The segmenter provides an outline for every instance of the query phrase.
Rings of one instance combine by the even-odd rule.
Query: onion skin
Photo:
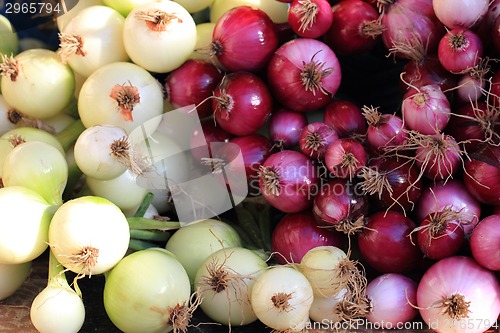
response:
[[[484,50],[482,41],[477,34],[469,30],[461,28],[457,28],[449,31],[441,38],[438,47],[438,58],[445,69],[454,74],[460,74],[468,72],[469,70],[478,65],[480,60],[483,56]]]
[[[307,210],[302,212],[286,214],[278,223],[275,228],[272,235],[272,247],[273,251],[279,253],[273,257],[281,264],[284,264],[292,262],[299,263],[307,252],[311,249],[320,246],[335,246],[340,248],[344,248],[345,242],[345,237],[341,233],[318,226],[318,225],[311,211]]]
[[[333,19],[333,15],[331,7],[327,0],[308,0],[310,1],[293,0],[290,5],[288,12],[288,22],[292,30],[299,36],[305,38],[318,38],[325,34],[326,31],[330,28]],[[304,12],[309,4],[314,5],[317,11],[313,16],[311,24],[304,24],[302,21],[305,15]]]
[[[362,114],[361,108],[352,102],[345,100],[337,99],[328,104],[325,108],[324,113],[324,122],[334,128],[337,132],[340,138],[360,134],[366,134],[367,126],[365,119]]]
[[[486,331],[489,327],[495,323],[500,311],[500,285],[494,274],[481,266],[472,258],[463,256],[453,256],[441,260],[435,263],[425,272],[420,281],[417,290],[417,303],[422,320],[432,326],[432,330],[441,333],[455,332],[460,333],[478,333]],[[457,294],[463,296],[466,302],[470,302],[467,317],[461,320],[452,318],[443,311],[443,299]],[[469,328],[468,323],[471,323]]]
[[[326,150],[324,158],[326,167],[332,174],[335,177],[346,179],[351,179],[356,176],[361,169],[366,166],[368,157],[368,155],[363,145],[357,140],[349,138],[342,138],[331,143]],[[353,162],[349,162],[349,158],[353,158]],[[348,161],[349,165],[343,165]]]
[[[292,111],[305,112],[316,110],[325,106],[330,102],[340,86],[341,78],[341,71],[340,64],[336,55],[328,46],[319,40],[306,38],[299,38],[290,41],[280,46],[275,52],[269,63],[267,70],[268,83],[273,94],[277,101]],[[329,69],[331,72],[320,79],[318,85],[322,88],[306,89],[300,74],[304,71],[304,64],[310,65],[315,62],[317,66],[323,63],[323,70]]]
[[[334,129],[329,125],[325,123],[321,122],[312,122],[303,128],[300,134],[298,143],[301,151],[307,156],[313,159],[323,159],[327,149],[331,144],[339,139],[338,135]],[[311,138],[315,138],[315,142],[319,145],[317,146],[311,147],[309,140],[311,140]]]
[[[278,46],[278,37],[274,28],[274,23],[264,11],[248,6],[238,6],[227,11],[218,19],[214,28],[212,39],[212,47],[217,59],[227,70],[232,72],[241,71],[257,72],[265,68],[269,60]]]
[[[415,222],[401,213],[393,211],[385,212],[381,211],[368,216],[366,227],[358,236],[358,242],[361,255],[365,258],[369,265],[378,271],[384,273],[406,273],[414,271],[418,268],[422,255],[417,246],[413,244],[409,236],[411,232],[416,226]]]
[[[307,119],[305,114],[288,110],[283,108],[274,113],[272,113],[269,122],[269,137],[279,145],[286,147],[290,147],[298,144],[300,135],[303,128],[307,126]]]
[[[492,271],[500,271],[500,212],[486,217],[482,220],[481,220],[472,233],[470,240],[470,246],[473,258],[482,266]]]
[[[489,0],[476,0],[472,1],[464,0],[434,0],[432,1],[434,12],[437,17],[444,25],[450,29],[459,28],[470,28],[478,25],[488,12],[488,6],[491,1]]]
[[[465,163],[464,183],[469,193],[481,203],[491,205],[500,205],[500,147],[486,144],[482,144],[478,147],[476,146],[475,151],[471,153],[471,160],[467,160]]]

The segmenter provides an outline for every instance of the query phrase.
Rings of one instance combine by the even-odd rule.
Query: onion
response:
[[[422,193],[418,202],[415,212],[416,212],[417,220],[422,221],[428,215],[432,213],[450,209],[456,212],[460,213],[463,223],[464,230],[466,235],[471,232],[478,222],[481,215],[481,205],[467,190],[462,180],[458,179],[452,179],[445,182],[443,181],[428,185],[422,189]]]
[[[486,82],[482,74],[480,74],[477,70],[473,69],[459,78],[458,85],[457,94],[459,101],[467,103],[467,102],[472,103],[477,102],[485,94]]]
[[[432,0],[432,3],[435,14],[442,23],[450,29],[459,28],[470,28],[479,24],[486,15],[490,1],[488,0],[478,0],[476,1],[460,0],[455,1],[451,0]]]
[[[69,65],[73,71],[87,78],[94,71],[102,66],[113,62],[128,61],[129,57],[125,49],[123,39],[123,29],[125,18],[115,10],[106,6],[91,6],[78,12],[67,24],[59,35],[60,45],[59,53],[63,62]],[[99,22],[102,24],[95,24]]]
[[[212,107],[215,119],[218,125],[228,132],[235,135],[247,135],[255,133],[266,121],[271,113],[272,101],[272,97],[268,88],[264,81],[256,75],[249,72],[235,72],[225,75],[215,89],[213,93]]]
[[[146,70],[151,72],[164,73],[169,72],[177,68],[185,62],[194,50],[196,42],[196,25],[193,18],[187,10],[179,4],[173,1],[161,1],[159,2],[146,2],[135,6],[125,19],[123,30],[123,40],[126,51],[132,61]]]
[[[311,286],[305,276],[293,267],[285,266],[275,266],[265,272],[257,278],[253,287],[251,295],[251,303],[255,314],[259,320],[267,326],[275,330],[297,332],[303,330],[309,321],[309,312],[313,299],[313,291]]]
[[[398,115],[392,114],[383,114],[377,111],[378,108],[370,108],[365,106],[363,109],[363,114],[368,124],[368,129],[366,133],[366,141],[369,147],[375,152],[382,153],[384,149],[391,146],[404,145],[406,142],[408,135],[403,120]]]
[[[481,266],[469,257],[455,256],[443,259],[432,265],[424,274],[419,283],[417,291],[417,302],[422,319],[427,323],[432,330],[439,333],[450,332],[479,333],[485,331],[495,323],[500,311],[500,285],[494,274]]]
[[[366,295],[370,301],[371,308],[366,317],[372,324],[378,324],[378,327],[386,329],[398,328],[403,323],[411,322],[417,316],[418,312],[413,306],[416,302],[417,283],[405,275],[394,273],[388,273],[378,276],[369,282],[366,288]]]
[[[322,36],[330,27],[332,23],[333,17],[332,9],[327,0],[293,0],[290,5],[288,12],[288,22],[291,28],[299,37],[308,38],[317,38]]]
[[[377,160],[371,160],[368,167],[361,170],[359,175],[362,180],[359,184],[363,193],[369,194],[374,204],[383,209],[390,210],[388,209],[406,212],[412,210],[417,203],[421,194],[422,188],[422,181],[417,167],[412,163],[406,163],[395,157],[390,157]]]
[[[319,175],[313,162],[306,156],[302,153],[290,150],[284,150],[273,154],[268,157],[260,168],[259,180],[259,184],[263,197],[274,207],[286,213],[299,212],[311,207],[315,196],[318,191]]]
[[[421,86],[418,90],[412,89],[405,93],[401,108],[403,120],[408,128],[419,132],[422,134],[436,134],[445,128],[449,121],[451,112],[450,108],[450,104],[446,96],[439,86],[435,84]]]
[[[479,64],[479,62],[483,55],[483,44],[480,38],[473,31],[462,28],[456,28],[447,32],[440,40],[438,48],[438,58],[443,67],[452,73],[456,74],[465,73],[467,72]]]
[[[235,229],[229,224],[217,220],[208,219],[188,224],[175,232],[167,242],[165,248],[174,254],[186,271],[193,284],[197,271],[208,257],[217,251],[224,248],[241,247],[241,240]]]
[[[342,1],[334,5],[331,9],[333,15],[333,19],[330,27],[323,36],[325,43],[331,47],[334,52],[345,55],[360,54],[370,51],[380,42],[381,36],[384,28],[378,20],[379,15],[374,7],[365,1],[356,0],[354,1]]]
[[[358,236],[358,243],[361,254],[371,267],[382,273],[407,273],[415,270],[419,267],[419,263],[421,259],[421,253],[412,238],[411,232],[416,226],[415,222],[401,213],[394,211],[381,211],[371,215],[367,218],[367,222],[366,226]]]
[[[287,148],[298,144],[301,131],[307,124],[307,118],[303,113],[295,112],[282,108],[271,115],[268,126],[270,139],[280,147]]]
[[[412,0],[384,1],[378,0],[378,4],[383,4],[383,15],[381,21],[382,25],[386,28],[382,34],[382,40],[385,46],[389,50],[396,49],[394,54],[399,57],[406,58],[406,55],[397,51],[398,46],[402,44],[408,44],[412,46],[417,46],[418,44],[425,45],[428,53],[432,53],[436,50],[440,39],[445,31],[442,24],[435,15],[432,6],[432,0]]]
[[[56,23],[59,31],[63,31],[65,26],[72,20],[72,18],[82,10],[89,7],[103,5],[105,1],[101,0],[88,0],[84,1],[79,1],[72,6],[69,10],[63,13],[59,13],[56,18]],[[110,1],[112,0],[105,0]],[[112,6],[109,7],[113,8]]]
[[[207,258],[197,272],[194,282],[195,288],[200,288],[202,301],[200,307],[207,316],[218,323],[230,326],[240,326],[247,325],[258,320],[251,307],[250,296],[256,279],[263,274],[268,266],[264,260],[257,254],[253,251],[245,248],[237,247],[218,250]]]
[[[318,226],[314,217],[310,211],[307,210],[299,213],[290,213],[283,216],[273,230],[272,237],[272,250],[277,253],[274,257],[280,264],[293,263],[299,263],[307,252],[312,249],[321,246],[334,246],[343,249],[345,240],[341,233]]]
[[[426,54],[422,44],[422,50],[414,56],[408,56],[413,60],[407,62],[404,66],[401,78],[401,86],[404,93],[411,87],[418,87],[437,84],[446,95],[450,95],[453,88],[457,87],[458,81],[456,75],[452,74],[442,66],[436,54]],[[415,50],[411,50],[412,53]]]
[[[303,154],[313,159],[323,159],[326,151],[330,144],[338,140],[338,136],[334,129],[330,126],[325,123],[321,122],[312,122],[303,128],[300,134],[298,143],[299,147]]]
[[[359,141],[349,138],[341,138],[328,145],[324,158],[327,169],[331,172],[334,177],[342,178],[352,180],[352,178],[357,176],[361,169],[366,166],[368,157],[364,147]]]
[[[305,112],[315,110],[324,107],[330,102],[340,86],[341,76],[341,68],[336,55],[328,46],[319,40],[306,38],[298,38],[285,43],[276,50],[268,65],[267,72],[268,83],[275,98],[284,106],[293,111]]]
[[[249,6],[239,6],[229,10],[225,13],[217,20],[213,33],[211,47],[211,52],[224,67],[233,72],[242,71],[256,72],[265,68],[273,53],[278,46],[278,38],[272,21],[266,13],[259,9],[256,9]]]
[[[125,17],[129,15],[129,14],[135,7],[143,4],[149,2],[148,0],[101,0],[105,5],[110,7],[113,8],[119,12]]]
[[[191,299],[190,281],[183,267],[172,253],[160,248],[152,248],[131,253],[118,263],[107,275],[103,295],[103,301],[106,313],[115,326],[123,332],[138,332],[151,333],[160,331],[169,332],[173,330],[178,331],[187,330],[193,312],[199,304],[199,300]]]
[[[470,160],[465,161],[464,168],[465,173],[463,180],[468,192],[481,203],[492,205],[500,205],[500,147],[486,144],[481,144],[475,147],[474,151],[470,155]]]
[[[29,261],[25,263],[15,264],[0,264],[0,300],[3,300],[12,295],[20,288],[30,274],[33,262]]]
[[[5,100],[11,107],[28,116],[37,119],[49,118],[61,112],[70,102],[73,95],[75,84],[73,72],[69,66],[62,63],[55,51],[44,49],[31,49],[22,52],[13,57],[2,56],[0,63],[1,88],[2,94]]]
[[[55,257],[63,266],[81,276],[105,273],[115,266],[125,255],[129,245],[130,233],[128,222],[122,211],[115,205],[106,199],[94,196],[83,196],[65,202],[56,211],[50,223],[48,243]]]
[[[320,191],[314,200],[313,212],[320,225],[326,225],[347,234],[351,234],[361,231],[365,225],[365,216],[368,211],[368,203],[366,198],[357,193],[357,189],[355,185],[344,179],[335,178],[322,186]]]
[[[93,72],[83,84],[78,98],[78,114],[85,127],[97,125],[111,125],[122,127],[128,134],[149,119],[148,126],[152,126],[156,120],[159,125],[163,111],[163,94],[160,83],[145,69],[133,63],[115,62],[104,66]],[[100,112],[94,112],[97,105]]]
[[[270,17],[273,22],[278,24],[287,22],[288,4],[282,3],[278,1],[247,0],[233,0],[229,1],[225,0],[215,0],[210,7],[210,22],[214,23],[218,21],[222,15],[231,9],[236,7],[243,6],[251,6],[255,8],[259,9],[263,11]]]
[[[484,267],[493,271],[500,271],[500,249],[498,245],[500,242],[500,214],[493,214],[495,215],[490,215],[482,219],[473,231],[470,240],[470,245],[473,258]]]
[[[193,157],[197,162],[201,162],[201,158],[212,158],[213,154],[211,151],[211,142],[229,142],[233,135],[224,130],[219,126],[217,126],[212,118],[207,118],[201,121],[201,131],[197,130],[193,131],[192,136],[190,142],[190,150]]]
[[[460,214],[451,210],[445,210],[443,211],[435,212],[428,215],[421,221],[420,226],[415,229],[418,233],[417,239],[419,248],[425,256],[433,260],[437,260],[457,254],[459,250],[461,250],[465,240],[464,232]]]
[[[168,101],[176,108],[187,106],[194,104],[200,118],[206,118],[212,114],[212,104],[206,100],[212,95],[213,91],[222,79],[223,73],[214,65],[206,61],[198,59],[188,59],[180,66],[169,74],[165,80],[164,85]]]
[[[366,120],[363,117],[361,109],[354,103],[346,100],[338,99],[329,103],[324,110],[324,122],[333,127],[340,137],[347,137],[353,135],[365,135],[367,128]]]

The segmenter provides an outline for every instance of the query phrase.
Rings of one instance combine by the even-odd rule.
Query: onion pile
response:
[[[296,0],[120,1],[104,0],[74,7],[65,19],[57,19],[58,46],[20,50],[14,46],[16,33],[6,28],[10,38],[0,38],[0,208],[0,276],[9,282],[0,293],[0,299],[10,296],[21,284],[32,261],[49,252],[48,286],[34,299],[30,315],[34,326],[42,332],[78,332],[85,321],[85,291],[77,282],[93,275],[104,282],[103,305],[111,322],[123,332],[188,332],[202,311],[211,321],[230,330],[249,324],[257,332],[264,326],[276,332],[371,328],[409,330],[428,328],[437,332],[477,333],[497,328],[500,311],[500,80],[500,1],[432,0]],[[57,312],[73,314],[71,325],[62,323]],[[397,95],[385,94],[392,87]],[[386,105],[392,98],[395,109]]]

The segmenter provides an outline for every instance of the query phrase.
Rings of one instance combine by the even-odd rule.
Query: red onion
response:
[[[421,257],[419,249],[412,240],[411,232],[416,226],[415,222],[401,213],[393,211],[385,212],[381,211],[368,216],[366,227],[358,236],[358,243],[361,254],[366,260],[370,266],[382,273],[404,273],[412,271],[418,268]]]
[[[364,135],[366,131],[367,126],[361,110],[357,105],[349,101],[337,99],[339,100],[334,100],[325,107],[324,114],[324,122],[333,127],[340,137],[347,137],[353,135]]]
[[[403,119],[408,128],[419,132],[422,134],[434,134],[439,132],[445,128],[449,121],[451,112],[449,101],[439,86],[435,84],[421,86],[418,90],[410,89],[404,96],[401,108]]]
[[[288,22],[293,31],[299,36],[305,38],[317,38],[323,35],[330,27],[332,23],[333,17],[331,6],[327,0],[293,0],[290,5],[288,12]]]
[[[367,320],[383,329],[392,329],[399,328],[402,323],[410,322],[418,315],[418,310],[414,308],[413,304],[416,304],[416,299],[417,283],[404,275],[396,273],[388,273],[379,276],[369,282],[366,288],[366,295],[370,301],[371,307],[370,311],[366,317]]]
[[[339,179],[334,179],[320,187],[320,191],[314,200],[313,211],[315,217],[319,224],[332,227],[338,231],[348,234],[352,234],[361,230],[364,226],[365,222],[364,218],[368,210],[368,203],[364,196],[360,195],[357,191],[356,186],[347,180]]]
[[[417,302],[422,319],[427,323],[431,330],[440,333],[479,333],[484,332],[495,323],[500,311],[500,285],[494,274],[481,266],[471,258],[463,256],[455,256],[443,259],[434,264],[425,272],[420,281],[417,290]]]
[[[351,138],[341,138],[331,143],[327,148],[324,156],[326,168],[331,172],[334,177],[342,178],[346,179],[347,178],[351,180],[359,173],[362,168],[366,166],[368,157],[364,147],[359,141]]]
[[[433,0],[432,2],[435,14],[442,23],[447,27],[451,29],[458,28],[470,28],[479,24],[485,16],[488,10],[488,7],[490,0],[476,0],[472,1],[468,0]]]
[[[217,21],[212,35],[211,52],[226,69],[233,72],[238,71],[247,71],[254,72],[262,70],[266,67],[271,56],[278,46],[278,37],[274,28],[274,23],[264,11],[247,6],[239,6],[229,10],[220,17]]]
[[[271,114],[268,127],[270,137],[273,142],[277,143],[279,147],[289,147],[297,145],[299,141],[300,134],[303,128],[307,126],[307,119],[304,113],[295,112],[283,108]]]
[[[458,144],[452,136],[443,134],[436,134],[432,135],[411,135],[410,141],[416,140],[415,143],[417,146],[415,154],[415,159],[417,166],[423,170],[423,174],[428,178],[435,181],[446,180],[450,178],[460,170],[461,166],[461,155],[462,153]]]
[[[303,212],[286,214],[279,222],[273,230],[272,239],[272,250],[280,255],[275,255],[275,259],[281,264],[291,263],[289,262],[299,263],[304,255],[311,249],[320,246],[335,246],[344,249],[345,239],[344,235],[338,232],[324,228],[318,226],[310,210]]]
[[[235,144],[233,145],[224,145],[215,153],[216,157],[228,162],[233,161],[237,155],[241,153],[243,160],[250,195],[258,195],[260,192],[258,181],[258,177],[259,169],[262,164],[271,154],[272,142],[267,138],[258,134],[250,134],[250,135],[235,137],[228,142]]]
[[[500,69],[497,69],[491,78],[491,82],[489,94],[487,94],[488,105],[489,104],[496,107],[500,107]],[[500,33],[500,20],[497,20],[499,23],[498,27],[497,25],[497,30],[499,30],[499,35]],[[498,53],[500,54],[500,48]]]
[[[254,74],[247,72],[236,72],[225,75],[213,93],[214,98],[212,104],[215,120],[223,129],[235,135],[246,135],[254,133],[264,124],[270,114],[272,106],[272,97],[265,82]]]
[[[294,111],[305,112],[319,109],[325,106],[330,102],[340,86],[341,76],[341,68],[336,55],[328,46],[319,40],[306,38],[297,38],[284,44],[277,49],[269,63],[267,73],[268,82],[274,97],[284,106]]]
[[[500,54],[500,16],[498,16],[495,20],[493,25],[492,34],[492,41],[494,49],[496,53],[496,54]]]
[[[479,264],[488,269],[494,271],[500,271],[500,214],[488,216],[481,220],[472,233],[470,240],[470,245],[473,257]]]
[[[403,44],[418,45],[427,45],[427,52],[432,53],[436,50],[439,40],[445,31],[444,27],[435,15],[432,6],[432,0],[403,0],[391,1],[378,0],[379,4],[386,4],[383,8],[383,14],[381,22],[386,28],[382,34],[382,41],[388,50],[397,49],[399,45]],[[405,54],[395,50],[394,55],[405,58]]]
[[[223,73],[214,65],[206,61],[199,59],[188,59],[179,67],[170,73],[167,77],[164,85],[168,101],[176,108],[194,104],[200,118],[209,117],[212,113],[212,103],[207,101],[216,87],[223,77]]]
[[[309,124],[303,128],[300,134],[298,143],[301,151],[306,155],[314,159],[323,159],[325,153],[328,146],[333,142],[339,139],[337,134],[333,128],[325,123],[321,122],[314,122]]]
[[[463,221],[467,221],[463,225],[466,235],[470,233],[478,222],[481,215],[481,205],[467,190],[462,180],[457,179],[453,179],[446,182],[441,181],[428,186],[423,189],[417,207],[416,211],[417,220],[422,220],[428,215],[435,212],[451,209],[456,212],[460,213]]]
[[[466,142],[466,147],[473,146],[480,142],[487,142],[493,144],[500,142],[500,136],[498,135],[500,115],[497,110],[483,101],[479,101],[474,103],[466,103],[456,108],[456,111],[453,115],[446,129],[446,132],[453,136],[458,142]]]
[[[284,150],[273,154],[268,157],[260,168],[259,179],[259,184],[263,197],[274,207],[286,213],[300,212],[311,207],[319,186],[319,176],[313,161],[302,153],[290,150]]]
[[[416,55],[416,58],[406,63],[403,69],[401,84],[402,91],[406,92],[410,86],[419,88],[426,85],[430,85],[434,84],[439,86],[443,92],[444,92],[456,87],[458,82],[457,77],[444,68],[439,61],[437,54],[426,54],[424,49],[421,54]]]
[[[421,193],[422,187],[421,177],[419,177],[419,171],[414,164],[405,162],[395,157],[388,157],[383,159],[375,159],[370,162],[369,167],[363,169],[359,176],[363,179],[360,183],[360,187],[365,193],[370,195],[378,208],[386,210],[388,209],[406,212],[412,210],[417,203]]]
[[[377,108],[370,108],[365,106],[363,109],[363,114],[368,124],[368,129],[366,135],[366,141],[369,148],[375,152],[382,153],[387,147],[406,144],[407,136],[407,131],[402,119],[398,116],[394,114],[383,114],[378,112]]]
[[[495,146],[487,144],[481,144],[476,146],[473,152],[469,154],[470,160],[465,161],[464,170],[464,183],[469,193],[480,202],[489,205],[500,205],[500,146]]]
[[[371,5],[366,2],[359,0],[353,0],[349,1],[342,1],[338,3],[331,8],[333,15],[333,20],[330,27],[323,37],[326,44],[330,46],[334,52],[345,55],[360,54],[372,50],[380,40],[384,28],[378,21],[379,15],[376,9]]]
[[[421,222],[419,227],[414,230],[418,232],[417,242],[418,240],[418,245],[423,254],[430,259],[437,260],[452,256],[458,253],[465,241],[465,237],[462,222],[459,213],[449,210],[429,214]]]
[[[227,142],[234,136],[227,132],[220,127],[216,125],[213,119],[210,118],[201,120],[201,127],[202,131],[194,131],[191,138],[190,149],[193,157],[196,161],[200,162],[202,158],[212,158],[212,155],[210,143],[219,142]]]
[[[469,30],[462,28],[456,28],[447,32],[440,40],[438,48],[438,57],[443,67],[453,74],[462,74],[467,72],[479,64],[479,62],[483,55],[483,43],[477,34]]]
[[[470,72],[461,76],[458,82],[457,95],[458,101],[466,103],[477,102],[484,94],[486,86],[486,81],[482,75],[476,75]]]

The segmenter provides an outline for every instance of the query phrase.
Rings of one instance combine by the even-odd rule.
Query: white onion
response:
[[[0,301],[10,296],[16,292],[22,285],[28,276],[31,270],[32,264],[31,260],[29,262],[18,264],[0,264]]]
[[[348,289],[344,288],[337,295],[329,297],[317,296],[315,295],[309,314],[312,321],[323,323],[326,321],[333,323],[340,322],[342,318],[336,310],[337,306],[343,299]]]
[[[175,0],[175,2],[176,2],[183,6],[188,12],[192,14],[198,12],[207,8],[215,1],[213,0]]]
[[[310,284],[304,275],[294,268],[289,266],[274,266],[259,276],[255,282],[251,295],[251,303],[255,314],[260,321],[274,330],[285,331],[302,331],[306,326],[309,321],[309,313],[313,300],[313,290]]]
[[[99,274],[106,272],[116,265],[124,256],[128,248],[130,236],[129,226],[126,217],[118,207],[106,199],[94,196],[83,196],[66,202],[58,208],[51,221],[49,229],[49,244],[56,259],[65,267],[78,274],[86,275]]]
[[[103,4],[103,0],[80,0],[76,2],[76,4],[72,8],[65,13],[61,15],[58,15],[56,19],[56,23],[59,30],[59,31],[63,31],[65,26],[71,21],[73,17],[77,15],[80,11],[86,8],[93,6],[101,5]]]
[[[96,125],[112,125],[121,127],[128,133],[149,119],[151,127],[154,119],[158,118],[158,125],[161,120],[160,116],[163,112],[163,94],[160,84],[149,72],[135,64],[124,62],[116,62],[102,67],[92,73],[82,85],[78,100],[78,112],[85,127]],[[127,98],[133,98],[135,102],[120,105],[119,101],[127,100]],[[124,100],[119,98],[120,94],[125,94]],[[113,99],[110,95],[116,96]]]
[[[62,32],[59,36],[61,49],[58,51],[63,61],[67,63],[74,71],[87,78],[93,72],[104,65],[115,62],[128,61],[129,57],[125,50],[122,37],[125,18],[112,8],[105,6],[92,6],[82,10],[69,21]]]
[[[123,38],[125,48],[132,61],[150,72],[164,73],[172,71],[184,63],[193,51],[196,43],[196,25],[193,18],[187,10],[177,3],[172,1],[163,1],[159,2],[150,2],[136,6],[129,14],[125,20]]]

